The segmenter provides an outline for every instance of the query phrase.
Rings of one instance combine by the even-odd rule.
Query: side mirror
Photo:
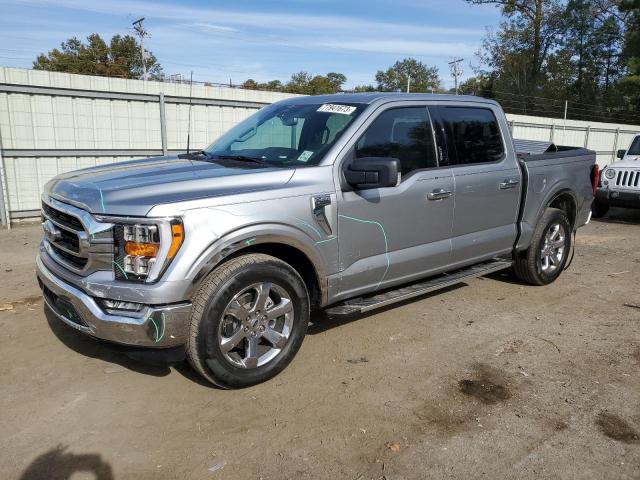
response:
[[[387,157],[366,157],[356,159],[348,165],[344,173],[345,179],[349,185],[360,190],[390,187],[396,186],[399,182],[401,168],[399,159]]]
[[[616,155],[618,159],[623,159],[626,153],[626,150],[622,149],[618,150],[617,151],[617,155]]]

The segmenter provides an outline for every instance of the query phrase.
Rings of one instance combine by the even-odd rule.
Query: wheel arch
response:
[[[561,189],[553,195],[544,207],[540,215],[540,217],[546,208],[556,208],[565,212],[569,220],[572,229],[575,228],[575,224],[577,216],[577,208],[578,210],[577,200],[574,192],[569,189]]]
[[[305,239],[305,234],[295,229],[278,225],[269,226],[261,225],[258,233],[255,228],[246,228],[231,233],[217,240],[202,254],[189,273],[189,277],[192,281],[188,294],[192,296],[209,273],[222,264],[241,255],[256,253],[266,254],[284,261],[297,271],[303,280],[308,290],[312,307],[318,308],[327,304],[328,298],[328,293],[325,268],[320,254]]]

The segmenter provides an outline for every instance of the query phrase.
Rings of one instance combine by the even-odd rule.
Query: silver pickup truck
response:
[[[352,315],[415,297],[474,277],[509,268],[524,282],[540,286],[553,282],[565,268],[576,229],[588,222],[598,175],[592,150],[561,147],[547,153],[517,152],[503,112],[496,102],[474,97],[416,94],[372,94],[295,97],[263,108],[201,151],[103,166],[62,174],[48,183],[41,198],[44,236],[37,259],[37,273],[47,308],[69,326],[97,338],[137,347],[184,349],[192,366],[206,379],[221,387],[243,387],[264,381],[285,369],[301,346],[312,310],[324,309],[331,315]]]

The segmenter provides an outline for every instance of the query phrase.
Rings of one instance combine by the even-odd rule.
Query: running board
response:
[[[442,274],[424,281],[370,296],[352,299],[329,307],[324,311],[330,316],[347,316],[366,312],[416,297],[460,283],[470,279],[509,268],[513,265],[512,261],[501,259],[496,259],[481,263],[459,270]]]

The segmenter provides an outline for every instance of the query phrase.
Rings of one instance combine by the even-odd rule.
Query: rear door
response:
[[[516,226],[521,195],[521,171],[514,157],[507,154],[506,142],[502,134],[503,128],[498,119],[504,117],[498,108],[490,104],[483,106],[470,106],[463,104],[438,107],[437,119],[439,127],[446,138],[447,152],[445,162],[452,168],[456,189],[452,238],[452,259],[454,264],[469,263],[511,252],[518,231]]]
[[[425,105],[388,106],[374,114],[363,126],[356,136],[340,166],[339,175],[353,157],[391,157],[400,159],[402,172],[400,183],[396,187],[365,190],[343,188],[338,194],[338,237],[340,262],[344,270],[340,274],[338,298],[344,298],[408,281],[442,268],[450,262],[451,245],[450,238],[452,225],[454,198],[454,184],[450,167],[438,168],[435,138],[426,104]]]

